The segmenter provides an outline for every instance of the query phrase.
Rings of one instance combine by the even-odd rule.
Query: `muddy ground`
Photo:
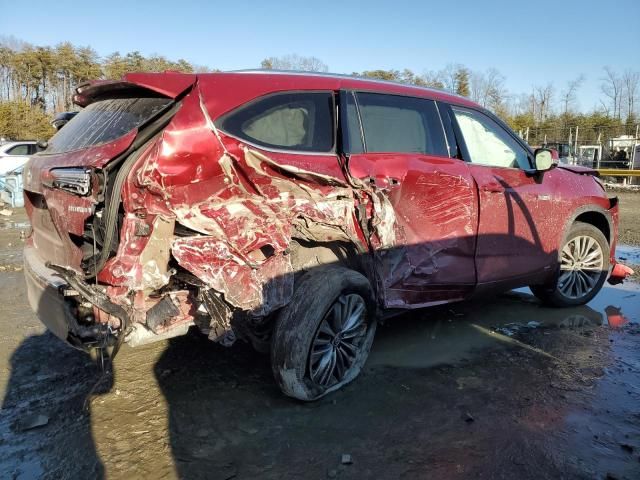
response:
[[[99,374],[88,358],[49,335],[28,308],[21,268],[21,232],[27,228],[25,213],[18,211],[0,222],[0,478],[206,478],[211,479],[314,478],[428,478],[439,479],[474,478],[640,478],[640,284],[632,282],[616,287],[607,286],[588,306],[561,310],[541,307],[526,289],[487,299],[413,313],[389,322],[378,330],[371,357],[359,379],[347,388],[313,404],[303,404],[283,397],[272,380],[268,358],[239,343],[226,350],[195,334],[135,349],[124,347],[115,362],[115,381],[105,381],[88,397]],[[640,194],[619,194],[622,202],[621,238],[627,258],[640,258]]]
[[[615,195],[619,198],[620,204],[620,228],[619,241],[623,244],[640,245],[640,190],[636,192],[612,192],[611,195]]]

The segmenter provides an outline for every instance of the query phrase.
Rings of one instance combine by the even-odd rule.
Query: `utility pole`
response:
[[[601,130],[598,134],[597,141],[597,143],[599,147],[598,158],[597,166],[598,170],[600,168],[600,164],[603,153],[602,145],[601,144],[602,133]]]
[[[570,150],[569,154],[570,156],[569,163],[575,165],[577,162],[577,153],[574,148],[573,150],[575,151],[571,152]],[[573,143],[572,138],[573,132],[572,134],[572,129],[570,126],[569,131],[568,144],[571,151],[571,149]]]
[[[578,150],[579,152],[578,145],[578,138],[579,126],[576,126],[575,135],[575,146],[574,148],[577,154]],[[599,167],[599,164],[598,165]]]

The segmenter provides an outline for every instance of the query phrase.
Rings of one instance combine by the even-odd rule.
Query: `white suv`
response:
[[[16,141],[14,142],[8,142],[0,145],[0,175],[4,175],[13,170],[25,164],[31,155],[37,153],[40,149],[35,141]]]

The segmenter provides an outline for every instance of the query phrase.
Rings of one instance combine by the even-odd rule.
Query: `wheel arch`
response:
[[[586,223],[592,225],[600,230],[608,241],[610,246],[613,244],[613,235],[615,230],[614,228],[612,215],[609,211],[599,205],[589,204],[581,207],[574,211],[565,224],[562,234],[561,244],[567,236],[573,224],[580,222]]]
[[[312,241],[294,237],[291,242],[289,252],[295,276],[312,269],[332,265],[340,265],[358,272],[363,275],[373,284],[374,279],[372,276],[373,272],[370,257],[357,243],[353,242],[337,240],[323,242],[321,241]]]

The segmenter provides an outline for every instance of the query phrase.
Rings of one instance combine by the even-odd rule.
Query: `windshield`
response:
[[[91,104],[81,111],[72,119],[57,133],[51,139],[45,154],[54,154],[67,152],[105,143],[116,139],[126,134],[144,123],[166,107],[173,100],[166,98],[119,98],[99,101]]]

